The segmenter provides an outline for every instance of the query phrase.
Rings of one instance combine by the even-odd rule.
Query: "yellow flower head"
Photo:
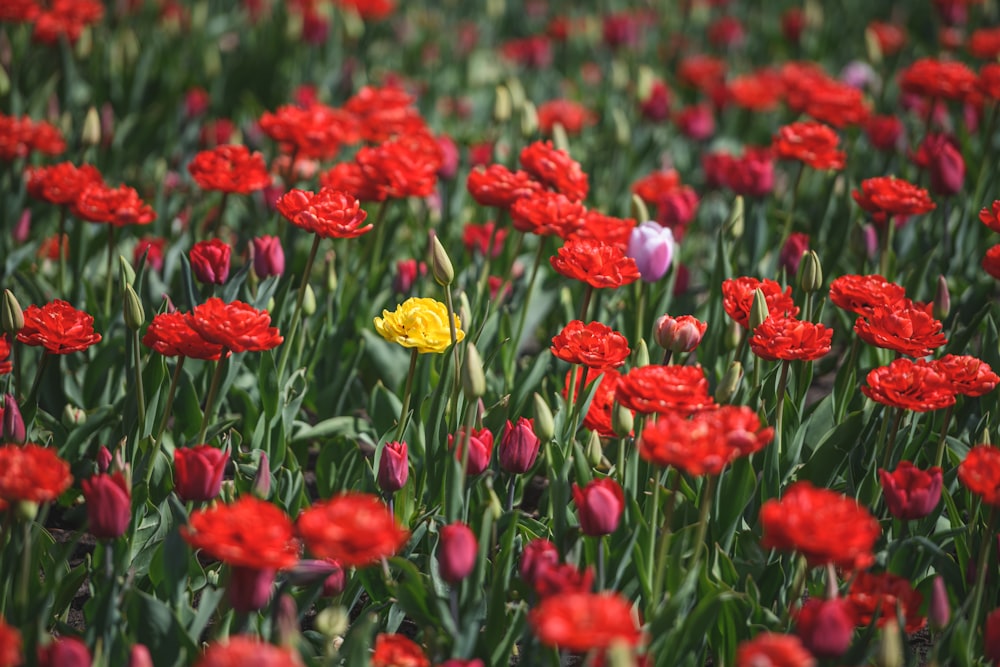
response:
[[[440,353],[445,351],[451,343],[451,337],[447,307],[442,303],[430,298],[418,298],[414,297],[407,300],[393,312],[383,310],[383,317],[374,317],[374,324],[378,333],[388,341],[397,343],[408,348],[415,348],[421,353],[429,352]],[[459,318],[455,314],[456,339],[460,342],[464,337]]]

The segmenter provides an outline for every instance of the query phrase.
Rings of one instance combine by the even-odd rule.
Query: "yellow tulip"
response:
[[[397,343],[408,348],[414,348],[421,353],[433,352],[438,353],[444,352],[451,343],[451,337],[447,307],[442,303],[432,299],[414,297],[399,305],[393,313],[384,309],[382,317],[374,317],[374,324],[378,333],[388,341]],[[456,341],[462,341],[464,337],[459,317],[455,315]]]

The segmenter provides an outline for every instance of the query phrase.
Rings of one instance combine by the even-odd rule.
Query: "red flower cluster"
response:
[[[93,328],[94,319],[91,315],[77,310],[65,301],[55,300],[41,307],[30,305],[24,311],[24,326],[17,336],[18,341],[31,346],[43,346],[48,353],[60,355],[81,351],[101,341],[101,335],[95,332]]]
[[[545,598],[529,615],[529,622],[541,643],[547,646],[581,652],[607,648],[616,643],[623,643],[633,647],[640,642],[641,634],[632,613],[632,605],[624,598],[615,593],[584,593],[564,593]]]
[[[572,159],[565,151],[553,148],[551,142],[535,142],[523,148],[520,154],[520,161],[523,168],[536,179],[546,186],[563,194],[571,200],[580,201],[585,199],[589,190],[588,176],[582,169],[579,163]]]
[[[87,186],[73,203],[72,210],[75,215],[87,221],[105,223],[118,227],[130,225],[146,225],[155,220],[157,216],[153,209],[140,198],[136,190],[124,184],[116,188],[100,183],[95,183]]]
[[[188,324],[187,315],[178,311],[170,313],[162,313],[155,315],[142,340],[144,345],[164,356],[176,356],[215,361],[221,357],[223,346],[206,340]]]
[[[1000,506],[1000,449],[989,444],[980,444],[972,448],[958,467],[958,477],[962,484],[974,493],[982,498],[983,502],[993,506]]]
[[[811,567],[830,563],[848,569],[864,569],[875,560],[871,550],[881,531],[878,521],[853,499],[829,490],[814,487],[807,482],[797,482],[790,487],[781,499],[768,500],[761,508],[760,518],[763,528],[762,547],[798,552],[805,556]]]
[[[618,371],[612,368],[607,368],[600,371],[601,375],[599,383],[593,394],[588,411],[584,418],[584,427],[593,431],[604,437],[616,437],[611,421],[617,387],[622,376]],[[568,400],[574,372],[576,375],[576,388],[573,400],[578,401],[582,390],[591,379],[591,370],[578,367],[568,372],[566,377],[562,396]]]
[[[832,281],[829,294],[831,301],[840,308],[866,317],[871,314],[879,307],[889,307],[906,298],[905,289],[897,284],[890,282],[881,275],[843,275]]]
[[[380,633],[375,640],[374,650],[371,659],[370,667],[430,667],[431,663],[419,645],[401,634],[394,634]]]
[[[306,107],[290,105],[282,106],[275,112],[265,112],[260,119],[259,124],[262,131],[280,144],[283,152],[293,155],[297,159],[329,159],[336,156],[342,144],[353,144],[360,138],[355,115],[346,111],[332,108],[319,103],[314,103]]]
[[[913,633],[921,629],[926,623],[926,618],[920,615],[919,611],[923,601],[922,595],[914,589],[907,579],[887,572],[879,574],[860,572],[854,578],[846,596],[856,623],[860,627],[867,627],[878,613],[877,627],[882,627],[891,620],[902,620],[906,633]],[[897,619],[897,608],[902,608],[904,619]]]
[[[74,204],[81,194],[88,186],[103,183],[103,178],[100,172],[94,167],[90,165],[83,165],[77,167],[68,161],[50,166],[27,169],[28,178],[27,189],[28,194],[34,198],[57,205],[68,206]]]
[[[582,223],[578,228],[570,232],[569,238],[587,239],[618,247],[626,251],[633,230],[636,226],[636,220],[629,218],[619,218],[607,215],[595,210],[587,210],[583,216]]]
[[[533,588],[539,598],[545,598],[564,593],[587,593],[593,588],[593,572],[589,569],[582,572],[569,564],[559,562],[559,554],[554,544],[542,538],[535,538],[526,545],[521,557],[519,571],[522,579]]]
[[[10,162],[18,158],[25,158],[34,150],[49,156],[59,155],[65,151],[66,145],[64,138],[56,127],[45,121],[34,121],[26,116],[8,116],[0,113],[0,161]]]
[[[571,200],[561,193],[550,191],[540,191],[516,200],[510,207],[511,218],[514,228],[525,233],[533,233],[540,236],[557,236],[563,238],[568,238],[584,226],[586,210],[582,204]]]
[[[6,623],[2,616],[0,616],[0,666],[5,667],[16,667],[22,664],[22,639],[19,631]]]
[[[640,276],[635,260],[627,256],[621,248],[604,243],[587,239],[570,239],[559,250],[555,257],[550,258],[551,265],[557,272],[566,277],[584,282],[595,288],[615,288],[635,282]]]
[[[830,352],[833,330],[821,324],[798,320],[793,317],[783,316],[771,316],[756,328],[750,341],[751,351],[762,359],[773,361],[781,360],[790,361],[794,360],[811,361],[817,359]]]
[[[0,500],[12,503],[23,501],[41,503],[52,501],[68,488],[72,482],[69,463],[59,457],[55,450],[30,443],[22,446],[10,444],[0,446]]]
[[[414,98],[401,87],[397,85],[385,85],[381,87],[364,86],[345,103],[344,110],[352,114],[357,121],[362,140],[374,143],[379,143],[387,140],[394,136],[406,134],[424,127],[424,123],[414,104]],[[365,0],[355,0],[359,5]]]
[[[766,665],[772,667],[815,667],[816,661],[797,636],[766,632],[756,636],[751,640],[742,642],[738,647],[736,659],[736,667],[756,667]]]
[[[945,383],[953,393],[973,397],[981,396],[992,391],[1000,381],[1000,376],[994,373],[988,364],[974,357],[967,355],[953,355],[949,354],[939,359],[931,361],[931,365],[942,377]]]
[[[354,158],[368,184],[376,193],[375,200],[396,199],[411,197],[426,197],[434,193],[437,181],[437,174],[443,163],[443,153],[437,141],[427,129],[420,129],[401,134],[372,147],[362,147]]]
[[[894,176],[873,177],[862,181],[860,190],[853,191],[852,196],[862,209],[872,214],[872,219],[879,224],[886,224],[890,217],[915,215],[927,213],[936,207],[926,190]]]
[[[934,318],[923,308],[916,306],[906,298],[888,306],[877,306],[869,313],[857,319],[854,330],[864,342],[874,346],[892,350],[898,353],[914,357],[924,357],[948,342],[942,331],[943,324]]]
[[[537,112],[539,129],[543,134],[552,136],[555,123],[560,124],[568,135],[578,135],[584,127],[592,125],[596,120],[595,114],[581,104],[568,100],[558,99],[545,102],[538,107]]]
[[[479,205],[510,209],[517,200],[526,197],[543,190],[542,184],[532,178],[531,174],[524,171],[512,172],[502,165],[498,164],[493,164],[483,168],[478,168],[470,171],[467,181],[467,189]]]
[[[285,512],[270,503],[251,497],[243,497],[231,504],[220,504],[191,513],[188,525],[181,528],[181,535],[193,548],[198,549],[231,566],[260,570],[279,570],[289,568],[299,560],[299,543],[294,539],[292,523]]]
[[[742,157],[735,157],[726,152],[704,154],[702,164],[708,186],[716,187],[724,186],[736,194],[751,197],[763,197],[772,191],[774,184],[773,156],[769,148],[746,147]]]
[[[50,45],[58,45],[60,38],[64,37],[72,44],[78,40],[84,28],[100,21],[104,13],[104,4],[96,0],[53,0],[47,4],[47,8],[39,12],[34,18],[34,27],[32,36],[35,41]]]
[[[251,153],[246,147],[239,145],[225,145],[197,153],[188,166],[188,170],[201,189],[232,193],[245,194],[265,188],[272,182],[261,153]]]
[[[293,650],[264,643],[257,637],[235,635],[221,641],[213,642],[206,647],[204,654],[195,662],[194,667],[239,667],[252,664],[261,667],[301,667],[302,662]]]
[[[509,231],[505,228],[499,228],[492,221],[479,225],[468,223],[463,227],[463,244],[468,252],[496,258],[501,254]]]
[[[852,125],[860,125],[866,121],[870,112],[862,91],[830,76],[812,64],[788,63],[782,67],[781,75],[789,108],[796,113],[803,113],[818,121],[840,128]]]
[[[372,224],[361,226],[367,217],[367,212],[360,208],[360,203],[351,195],[346,192],[323,187],[318,193],[294,189],[281,196],[276,205],[279,212],[288,220],[297,226],[324,238],[355,238],[371,230]]]
[[[631,370],[622,377],[616,389],[615,398],[620,405],[643,414],[661,414],[677,412],[683,414],[690,414],[713,406],[714,402],[708,391],[708,383],[701,366],[669,366],[649,365]]]
[[[939,99],[960,101],[965,99],[976,87],[977,77],[966,65],[958,61],[944,61],[931,58],[924,58],[916,61],[904,69],[900,77],[900,86],[903,92],[913,94],[933,100]]]
[[[770,427],[762,428],[755,412],[747,406],[723,406],[715,409],[698,412],[689,420],[676,413],[661,414],[643,430],[639,446],[640,456],[658,466],[674,466],[693,476],[718,475],[724,467],[737,458],[748,456],[764,447],[773,439],[774,429]]]
[[[185,316],[188,326],[195,331],[206,341],[218,345],[231,352],[264,351],[272,349],[284,341],[277,328],[270,326],[270,314],[265,310],[257,310],[248,304],[238,301],[227,303],[216,297],[211,297],[206,303],[196,306],[193,311]]]
[[[573,320],[564,327],[562,331],[553,338],[551,349],[554,356],[572,364],[581,364],[596,370],[619,367],[624,363],[630,352],[627,340],[624,335],[599,322],[593,322],[586,324],[579,320]]]
[[[742,277],[734,279],[727,279],[722,283],[723,307],[727,315],[744,328],[749,328],[749,315],[753,304],[754,294],[758,288],[763,292],[770,316],[774,317],[783,315],[793,317],[798,314],[799,310],[794,304],[791,294],[791,287],[787,287],[783,290],[777,282],[769,279],[760,280],[750,277]]]
[[[405,544],[410,534],[397,523],[395,518],[377,497],[351,491],[314,504],[300,515],[296,523],[296,529],[310,552],[317,557],[336,560],[344,567],[362,567],[392,556]]]
[[[955,395],[945,378],[938,372],[935,366],[922,360],[913,361],[903,358],[894,361],[887,366],[876,368],[869,372],[866,379],[866,384],[861,387],[862,392],[871,399],[888,406],[921,412],[936,410],[953,405],[955,401]]]
[[[839,137],[830,127],[817,122],[805,121],[782,126],[775,135],[771,148],[776,158],[798,161],[815,169],[843,169],[846,163],[846,152],[837,149]]]

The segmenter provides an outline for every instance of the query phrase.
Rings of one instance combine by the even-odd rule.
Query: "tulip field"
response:
[[[737,0],[474,0],[0,0],[0,667],[561,667],[803,667],[1000,665],[1000,349],[1000,4],[995,0],[741,2]]]

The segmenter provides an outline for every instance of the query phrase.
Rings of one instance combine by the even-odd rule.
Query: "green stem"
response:
[[[986,531],[983,535],[979,556],[976,565],[978,569],[976,587],[974,593],[974,603],[969,620],[971,629],[969,634],[967,655],[973,655],[972,650],[977,633],[986,580],[986,575],[990,565],[987,561],[995,533],[996,509],[991,506]]]
[[[111,305],[111,297],[113,289],[113,266],[114,244],[114,235],[115,229],[114,225],[108,225],[108,236],[106,266],[105,301],[104,302],[104,314],[106,319],[110,321]]]
[[[57,290],[58,294],[65,297],[66,255],[63,250],[63,240],[66,236],[67,214],[67,206],[63,205],[60,209],[60,213],[58,238],[58,281]]]
[[[794,220],[794,213],[797,202],[800,186],[804,172],[805,164],[800,161],[794,183],[789,207],[786,213],[784,226],[780,243],[777,247],[779,251],[784,248],[784,246],[791,234]]]
[[[775,409],[775,433],[773,446],[777,451],[776,461],[780,467],[783,424],[784,401],[790,362],[787,360],[783,360],[778,386],[776,399],[777,403]]]
[[[224,191],[223,190],[222,197],[214,223],[212,233],[214,237],[218,238],[221,229],[223,224],[223,216],[227,205],[229,193]]]
[[[414,347],[411,351],[410,362],[405,385],[399,422],[395,438],[396,441],[401,442],[403,438],[407,424],[413,383],[419,351]]]
[[[674,477],[669,497],[664,512],[661,527],[655,574],[653,581],[653,594],[652,603],[648,609],[647,616],[654,611],[663,597],[663,589],[672,533],[671,524],[682,475],[677,471]]]
[[[647,547],[647,581],[653,582],[655,574],[656,550],[657,525],[659,505],[659,492],[660,488],[659,481],[654,475],[651,478],[653,488],[649,499],[650,507],[648,521],[648,527],[649,531]]]
[[[34,381],[26,402],[32,409],[37,408],[38,402],[38,397],[40,386],[44,373],[53,354],[47,351],[43,351],[42,355],[39,362]],[[22,405],[22,410],[25,408]]]
[[[154,436],[153,441],[153,448],[150,454],[145,473],[145,481],[147,488],[151,480],[153,469],[162,447],[162,436],[165,430],[172,410],[172,406],[175,396],[176,390],[186,357],[180,356],[178,358],[168,391],[164,411]]]
[[[587,317],[594,290],[594,286],[587,284],[584,292],[584,296],[581,304],[580,317],[580,322],[587,323]],[[640,313],[641,311],[641,305],[640,307]]]
[[[706,480],[699,516],[699,522],[694,546],[695,550],[694,558],[692,566],[697,566],[700,561],[701,552],[706,538],[711,508],[719,475],[709,475]]]
[[[452,391],[449,412],[449,418],[453,418],[457,423],[458,398],[461,381],[460,357],[457,345],[457,331],[455,323],[455,313],[452,294],[450,285],[444,286],[445,292],[451,342],[453,356],[454,374]]]
[[[372,249],[368,264],[372,269],[368,285],[369,292],[373,291],[377,285],[377,281],[381,276],[380,270],[382,255],[387,231],[384,221],[390,199],[387,199],[380,203],[376,216],[376,220],[374,226],[375,239],[372,245],[368,247]]]
[[[885,222],[886,228],[883,238],[885,244],[883,248],[880,259],[880,274],[888,280],[894,279],[889,275],[890,269],[890,256],[892,252],[893,241],[895,233],[895,221],[890,218]]]
[[[222,353],[216,365],[211,382],[200,429],[196,444],[204,444],[208,425],[211,418],[216,397],[221,379],[223,367],[228,353],[227,349],[223,348]]]
[[[638,283],[638,295],[636,313],[636,327],[633,345],[638,345],[639,341],[645,338],[644,321],[644,315],[646,308],[647,297],[649,289],[648,284],[641,279]]]
[[[302,308],[310,274],[322,237],[314,234],[314,241],[307,262],[298,291],[289,333],[282,346],[282,351],[277,370],[277,378],[281,381],[290,356],[301,317]]]
[[[892,452],[900,424],[903,414],[903,409],[896,407],[892,426],[888,436],[888,440],[886,443],[886,447],[883,458],[883,468],[888,470],[891,463]]]
[[[140,443],[144,437],[144,433],[146,420],[146,411],[142,373],[139,332],[136,330],[132,332],[133,364],[135,377],[136,389],[137,417],[138,420],[136,438],[136,444]]]
[[[952,415],[954,406],[954,404],[946,409],[935,459],[934,465],[938,467],[942,465],[944,453],[946,448],[946,438]]]

